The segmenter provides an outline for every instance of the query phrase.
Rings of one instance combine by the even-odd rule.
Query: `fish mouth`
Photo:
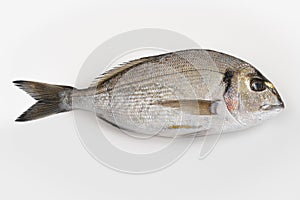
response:
[[[261,109],[265,111],[269,111],[273,110],[280,111],[284,109],[284,107],[285,107],[283,102],[279,104],[271,105],[265,104],[260,107]]]

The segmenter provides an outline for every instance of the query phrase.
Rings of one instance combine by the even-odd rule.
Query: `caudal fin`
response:
[[[54,85],[43,83],[28,81],[23,81],[19,80],[13,82],[14,84],[22,89],[38,101],[14,121],[28,121],[37,119],[62,112],[70,111],[72,107],[72,103],[71,94],[74,88],[69,86]]]

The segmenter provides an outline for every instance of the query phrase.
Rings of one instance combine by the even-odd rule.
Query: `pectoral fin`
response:
[[[212,101],[206,100],[170,100],[166,101],[163,101],[154,103],[154,105],[160,105],[166,107],[168,107],[181,110],[183,112],[188,113],[194,115],[216,115],[217,113],[217,109],[219,101],[219,100]]]

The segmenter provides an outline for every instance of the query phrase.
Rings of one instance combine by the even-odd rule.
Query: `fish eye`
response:
[[[250,84],[251,90],[256,91],[264,91],[266,88],[266,86],[263,80],[261,79],[255,78],[251,80]]]

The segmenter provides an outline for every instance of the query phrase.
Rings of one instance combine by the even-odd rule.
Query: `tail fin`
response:
[[[74,88],[69,86],[52,85],[50,84],[36,82],[28,81],[13,81],[14,84],[22,89],[38,101],[14,121],[28,121],[37,119],[45,117],[54,114],[62,112],[70,111],[72,108],[72,102],[71,93]]]

